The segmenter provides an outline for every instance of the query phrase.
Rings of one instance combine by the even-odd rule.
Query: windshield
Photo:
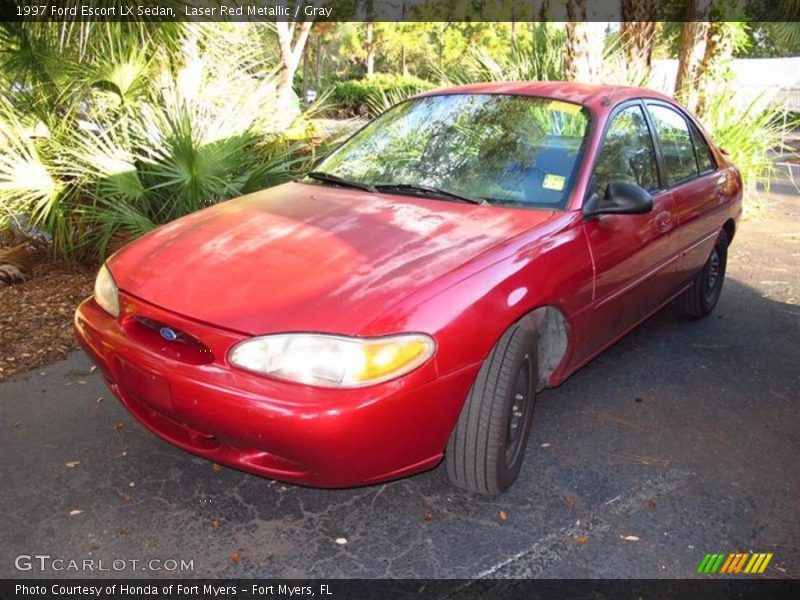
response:
[[[490,203],[539,208],[564,208],[587,135],[589,118],[586,109],[577,104],[539,97],[489,94],[459,94],[430,96],[404,102],[394,107],[354,135],[315,168],[316,172],[332,175],[348,182],[369,186],[373,189],[390,188],[403,194],[411,185],[443,190],[452,194],[485,200]]]

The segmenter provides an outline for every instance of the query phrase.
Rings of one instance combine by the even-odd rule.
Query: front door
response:
[[[654,208],[650,213],[638,215],[603,215],[586,220],[583,226],[592,254],[595,270],[595,285],[590,327],[583,347],[587,357],[614,340],[662,305],[674,291],[676,280],[674,262],[677,255],[677,241],[674,235],[674,203],[671,193],[662,185],[653,139],[643,105],[637,101],[618,109],[608,126],[593,173],[592,190],[603,193],[608,184],[619,182],[635,183],[653,194]]]

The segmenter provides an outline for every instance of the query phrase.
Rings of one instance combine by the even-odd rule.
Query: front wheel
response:
[[[456,485],[469,491],[498,496],[511,486],[520,472],[530,431],[534,406],[537,375],[536,354],[536,333],[515,323],[499,340],[482,366],[472,387],[447,446],[446,459],[449,478]]]
[[[681,311],[685,314],[698,318],[707,316],[713,311],[720,297],[726,271],[728,240],[726,232],[721,230],[714,247],[704,267],[696,276],[692,286],[679,297],[678,304]]]

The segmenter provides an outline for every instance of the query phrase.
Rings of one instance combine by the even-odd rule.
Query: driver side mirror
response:
[[[607,187],[604,194],[594,193],[586,201],[583,208],[584,217],[588,218],[603,214],[644,214],[650,212],[653,207],[653,200],[651,195],[637,184],[621,183],[610,183]]]

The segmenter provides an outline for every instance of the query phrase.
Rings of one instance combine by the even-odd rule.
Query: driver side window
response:
[[[622,110],[616,115],[607,130],[596,166],[593,179],[594,188],[602,193],[610,183],[633,183],[648,191],[653,191],[659,188],[656,157],[649,128],[641,106],[633,105]]]

